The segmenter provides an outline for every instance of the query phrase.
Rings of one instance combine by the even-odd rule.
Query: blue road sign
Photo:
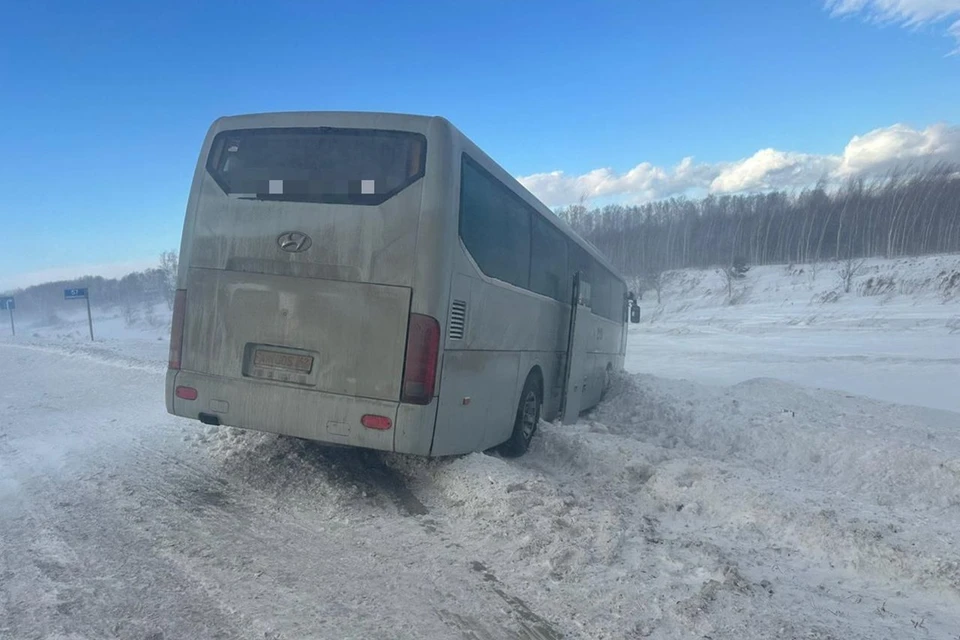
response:
[[[86,299],[88,296],[88,288],[71,288],[64,290],[64,298],[68,300],[75,299]]]
[[[12,297],[0,297],[0,310],[15,310],[16,306],[15,303],[15,299]]]

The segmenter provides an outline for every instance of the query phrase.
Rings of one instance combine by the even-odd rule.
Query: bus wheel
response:
[[[538,427],[541,413],[542,401],[542,393],[539,382],[535,376],[531,374],[527,379],[521,394],[513,431],[510,438],[498,447],[500,454],[506,457],[519,457],[527,451],[531,440]]]

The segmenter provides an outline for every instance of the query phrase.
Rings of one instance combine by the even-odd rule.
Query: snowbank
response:
[[[617,381],[609,399],[575,426],[543,424],[528,456],[516,461],[478,453],[439,461],[328,448],[290,439],[214,428],[195,439],[226,473],[236,473],[291,504],[317,509],[334,518],[384,519],[384,509],[415,519],[434,545],[430,558],[420,558],[426,572],[445,572],[448,562],[465,562],[568,637],[598,638],[773,637],[900,638],[921,623],[936,638],[960,626],[960,565],[956,552],[960,529],[960,415],[926,408],[899,406],[842,393],[809,389],[762,378],[724,388],[644,375],[626,375]],[[411,493],[424,511],[410,511],[400,493]]]

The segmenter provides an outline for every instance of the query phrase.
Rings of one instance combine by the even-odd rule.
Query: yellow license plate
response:
[[[312,369],[314,358],[311,356],[300,355],[268,350],[256,349],[254,356],[254,366],[294,371],[305,373],[309,373]]]

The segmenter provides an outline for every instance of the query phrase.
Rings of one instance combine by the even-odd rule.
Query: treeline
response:
[[[104,309],[117,308],[127,315],[131,315],[135,309],[152,306],[165,301],[172,305],[178,256],[173,252],[164,252],[160,258],[158,266],[130,274],[118,279],[110,279],[97,276],[84,276],[66,281],[45,283],[18,290],[9,294],[15,296],[17,313],[48,324],[56,324],[63,315],[79,309],[77,301],[64,301],[64,288],[88,287],[92,306]]]
[[[796,193],[779,191],[762,194],[711,196],[698,200],[676,198],[635,206],[610,205],[592,211],[581,205],[564,208],[558,212],[575,230],[605,253],[624,274],[633,276],[691,267],[729,266],[738,258],[753,264],[807,263],[865,257],[891,257],[960,251],[960,166],[939,164],[919,171],[896,170],[879,179],[852,178],[836,190],[828,190],[823,183]]]

